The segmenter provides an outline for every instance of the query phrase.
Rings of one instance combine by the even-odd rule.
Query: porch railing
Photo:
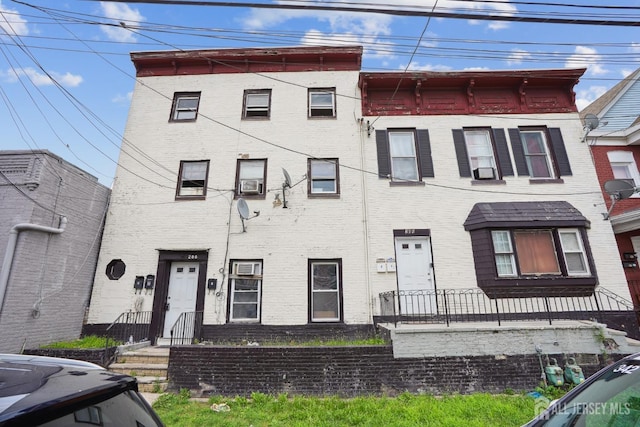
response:
[[[382,321],[395,323],[437,323],[449,325],[455,322],[497,322],[499,326],[504,321],[529,320],[544,320],[551,324],[555,320],[580,320],[597,319],[605,312],[622,312],[635,311],[632,303],[605,289],[597,289],[591,296],[551,296],[547,297],[527,296],[513,296],[505,298],[489,298],[480,288],[470,289],[418,290],[414,291],[392,291],[379,294]],[[565,294],[570,295],[570,289]]]
[[[170,331],[170,336],[171,340],[170,345],[190,345],[202,340],[203,311],[196,311],[192,312],[183,312],[176,321]]]
[[[105,352],[103,363],[106,366],[112,362],[113,357],[108,354],[108,349],[116,343],[138,342],[150,339],[149,338],[150,325],[153,311],[141,311],[137,312],[129,311],[120,314],[115,321],[107,327],[105,335],[106,339]]]

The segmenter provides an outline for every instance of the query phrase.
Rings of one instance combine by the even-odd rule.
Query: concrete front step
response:
[[[126,363],[114,363],[109,366],[109,370],[116,372],[138,377],[138,376],[167,377],[168,363]]]
[[[168,386],[168,382],[166,377],[140,376],[136,377],[138,384],[138,389],[140,392],[151,393],[162,393],[166,391]]]

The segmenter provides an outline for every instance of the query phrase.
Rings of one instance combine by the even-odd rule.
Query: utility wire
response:
[[[559,24],[607,26],[636,27],[640,26],[640,20],[583,19],[569,18],[559,18],[549,14],[543,17],[509,15],[505,13],[499,14],[464,13],[452,12],[428,12],[417,10],[374,8],[365,9],[358,7],[336,6],[279,4],[247,2],[230,2],[187,0],[112,0],[116,3],[139,3],[169,5],[210,6],[221,7],[234,7],[264,9],[307,10],[314,10],[340,12],[351,12],[381,14],[399,16],[417,16],[468,20],[517,22]],[[26,4],[16,0],[11,0],[17,3]],[[95,2],[100,0],[86,0]],[[629,17],[626,14],[622,16]]]

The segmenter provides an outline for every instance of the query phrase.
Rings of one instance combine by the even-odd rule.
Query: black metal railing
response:
[[[195,311],[193,312],[183,312],[175,322],[170,331],[171,340],[170,345],[187,345],[194,344],[201,341],[202,339],[203,311]]]
[[[412,291],[392,291],[379,294],[382,321],[395,323],[439,323],[448,325],[455,322],[497,322],[499,326],[504,321],[529,320],[544,320],[551,324],[555,320],[598,320],[603,313],[635,311],[632,303],[605,289],[597,289],[590,295],[571,295],[571,290],[567,290],[563,296],[553,296],[541,297],[537,296],[515,295],[503,298],[489,298],[480,288],[469,289],[418,290]],[[562,290],[556,289],[558,295],[562,295]]]
[[[153,313],[152,311],[128,311],[120,314],[116,320],[107,327],[105,335],[106,339],[105,352],[103,363],[106,366],[112,362],[115,355],[109,355],[109,348],[115,345],[138,342],[150,339],[149,335],[151,320]]]

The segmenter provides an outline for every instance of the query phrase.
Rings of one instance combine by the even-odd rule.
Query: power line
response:
[[[116,3],[141,3],[167,5],[180,5],[251,8],[264,9],[309,10],[367,13],[401,16],[416,16],[470,20],[495,21],[560,24],[606,26],[636,27],[640,26],[640,20],[581,19],[571,18],[559,18],[551,14],[544,17],[526,16],[519,16],[504,14],[484,14],[472,13],[424,11],[416,10],[380,8],[372,8],[366,9],[359,7],[337,6],[328,6],[308,4],[303,5],[244,2],[226,2],[198,0],[112,0]],[[20,1],[12,0],[17,3],[24,4]],[[95,2],[100,0],[86,0]],[[630,15],[626,14],[622,16],[628,17]]]

